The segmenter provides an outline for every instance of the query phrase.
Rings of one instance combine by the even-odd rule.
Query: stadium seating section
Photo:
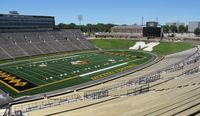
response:
[[[54,53],[71,51],[84,50],[91,49],[95,49],[96,47],[87,40],[86,39],[80,30],[75,30],[70,29],[70,30],[51,31],[41,32],[24,32],[4,33],[0,33],[0,60],[5,59],[12,59],[20,57],[32,56],[46,54]]]

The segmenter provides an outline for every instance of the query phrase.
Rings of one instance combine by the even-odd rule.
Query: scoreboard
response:
[[[156,22],[147,22],[146,27],[157,27],[158,25],[158,23]]]
[[[161,35],[161,27],[144,27],[143,30],[143,36],[146,37],[160,37]]]
[[[147,22],[146,25],[146,27],[143,27],[143,37],[152,38],[161,37],[162,39],[163,33],[162,35],[163,31],[162,33],[162,27],[160,26],[158,26],[158,22]]]

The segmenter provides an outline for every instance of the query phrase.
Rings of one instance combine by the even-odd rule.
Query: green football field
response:
[[[115,51],[100,51],[86,52],[68,55],[57,56],[53,57],[42,57],[38,59],[24,60],[12,63],[6,63],[0,66],[0,88],[14,97],[18,97],[28,95],[32,95],[51,91],[69,87],[80,84],[104,78],[125,71],[134,67],[142,64],[150,60],[153,56],[149,54],[143,52],[133,51],[119,51],[121,50]]]

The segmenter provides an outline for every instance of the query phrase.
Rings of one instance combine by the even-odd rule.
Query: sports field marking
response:
[[[36,67],[31,67],[33,68],[31,69],[36,71],[31,72],[33,71],[30,72],[32,73],[35,75],[36,75],[40,74],[38,75],[43,77],[39,78],[37,76],[37,79],[39,79],[44,83],[46,84],[44,81],[45,78],[54,77],[48,81],[50,81],[50,82],[64,79],[64,78],[59,76],[60,74],[65,73],[66,73],[67,70],[69,73],[69,69],[71,71],[78,70],[81,68],[77,68],[71,69],[71,67],[66,67],[65,65],[61,64],[57,65],[59,64],[54,64],[54,66],[53,64],[51,68],[51,66],[46,69],[47,68],[42,69],[43,71],[42,73],[40,69],[39,71]],[[28,71],[29,73],[30,71],[25,68],[21,69],[24,70],[26,70],[26,72]],[[66,75],[64,76],[74,76],[70,74]],[[57,68],[52,68],[52,67],[56,67]],[[45,75],[42,74],[46,73],[45,74]],[[28,67],[30,66],[25,66]],[[83,73],[82,70],[81,72]],[[50,63],[49,65],[51,65]],[[93,66],[92,64],[91,66]],[[66,68],[63,68],[64,67]],[[58,74],[55,74],[56,73]]]
[[[50,83],[38,86],[34,88],[29,89],[22,91],[19,92],[21,93],[22,92],[26,92],[32,90],[43,87],[50,85],[51,85],[65,81],[77,78],[81,77],[79,76],[81,75],[76,75],[78,76],[75,76],[61,80],[52,82],[53,83]],[[110,67],[102,69],[100,70],[104,71],[102,70],[107,70],[111,68],[113,68],[127,64],[129,63],[127,62],[125,63],[124,63]],[[95,71],[94,73],[96,73]]]
[[[41,63],[45,62],[58,60],[68,58],[72,58],[80,56],[81,55],[74,55],[76,56],[71,56],[67,57],[59,58],[48,60],[46,60],[35,62],[32,63]]]
[[[1,80],[0,81],[0,82],[7,86],[8,87],[12,90],[17,93],[19,93],[21,92],[8,84]]]
[[[80,75],[80,77],[88,76],[89,75],[103,71],[117,67],[128,64],[128,62],[127,62],[125,63],[124,63],[116,65],[102,69],[91,72]]]
[[[38,80],[38,81],[43,83],[46,84],[47,82],[41,79],[34,77],[36,76],[29,75],[21,70],[16,70],[16,72],[22,73],[22,74],[30,76],[35,79]],[[30,70],[22,69],[26,71],[26,72],[30,72],[30,73],[38,75],[43,77],[44,76],[38,73],[36,73]],[[24,79],[28,80],[29,79],[25,78]],[[20,77],[22,78],[24,77]],[[31,81],[31,80],[30,79],[30,81]],[[35,84],[36,84],[36,83],[35,82]]]
[[[65,81],[74,79],[80,77],[78,76],[75,76],[61,80],[52,82],[53,83],[50,83],[42,85],[29,89],[21,91],[20,90],[20,94],[21,92],[25,92],[39,88],[44,87],[50,85],[51,85]]]
[[[59,66],[57,66],[58,64],[54,64],[53,67],[56,67],[56,68],[49,67],[47,70],[46,68],[43,69],[44,72],[42,72],[42,74],[41,73],[37,73],[37,72],[41,72],[41,71],[34,67],[33,70],[36,70],[36,72],[34,73],[34,72],[31,72],[37,75],[39,74],[41,74],[40,76],[42,76],[43,75],[44,77],[38,79],[41,79],[43,81],[45,78],[53,77],[50,82],[52,82],[52,81],[62,80],[62,79],[65,79],[62,77],[59,76],[60,74],[62,74],[62,73],[66,73],[66,69],[69,70],[71,67],[63,68],[63,67],[66,67],[65,65],[62,64],[59,64]],[[78,70],[79,68],[76,68],[72,70],[72,69],[70,71]],[[45,75],[43,75],[43,73],[48,74],[45,76]],[[74,76],[70,74],[70,75],[68,75],[70,77],[70,76]],[[57,73],[56,75],[55,73]],[[90,65],[93,66],[93,65]],[[60,69],[58,70],[58,69]],[[81,71],[83,73],[82,71]],[[53,72],[51,73],[51,72]],[[53,78],[55,78],[53,79]],[[63,65],[63,66],[62,65]],[[92,67],[91,67],[92,68]],[[64,69],[65,69],[65,70]],[[56,71],[55,71],[56,70]],[[87,73],[87,72],[86,73]],[[54,74],[53,74],[54,73]],[[47,76],[48,75],[48,76]],[[55,79],[55,80],[54,80]]]
[[[14,64],[13,66],[5,67],[4,66],[5,70],[12,70],[23,77],[29,81],[30,79],[30,82],[37,83],[37,87],[30,88],[25,90],[16,91],[15,88],[9,88],[11,89],[17,93],[21,93],[26,92],[33,90],[41,89],[45,87],[50,87],[50,89],[52,84],[53,86],[51,87],[57,87],[56,83],[57,84],[58,84],[62,82],[72,80],[77,78],[86,77],[89,79],[88,76],[98,75],[107,71],[114,69],[120,70],[121,69],[117,69],[125,66],[128,65],[134,61],[140,60],[147,57],[142,56],[141,58],[136,59],[132,57],[128,57],[132,55],[132,54],[123,55],[124,53],[121,55],[118,53],[113,52],[112,54],[101,54],[97,53],[87,54],[76,54],[68,56],[64,56],[61,58],[59,57],[55,58],[48,58],[37,60],[32,61],[34,62],[26,62],[19,64]],[[78,60],[76,61],[83,60],[91,60],[92,62],[86,65],[80,66],[72,65],[69,63]],[[44,64],[47,66],[45,67],[39,67],[40,64]],[[115,54],[119,54],[116,57]],[[105,63],[109,63],[106,66]],[[17,66],[23,66],[21,67],[17,68],[19,67]]]

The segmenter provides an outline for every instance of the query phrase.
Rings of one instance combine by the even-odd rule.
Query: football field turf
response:
[[[26,95],[32,95],[40,93],[47,92],[64,88],[100,79],[109,76],[122,72],[144,63],[151,59],[152,55],[146,53],[134,51],[116,51],[104,51],[86,52],[77,54],[69,55],[65,55],[57,57],[52,57],[37,59],[33,59],[29,61],[27,60],[16,63],[11,63],[4,65],[0,66],[0,87],[9,94],[14,97],[18,97]]]

